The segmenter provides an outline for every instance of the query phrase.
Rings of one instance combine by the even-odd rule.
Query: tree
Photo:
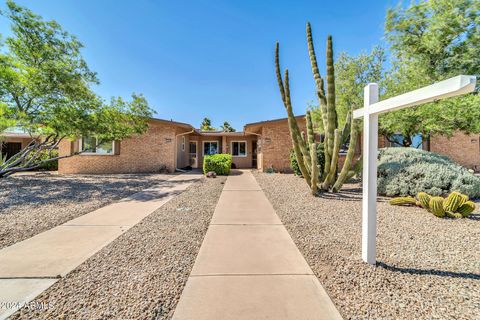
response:
[[[215,128],[211,126],[211,120],[209,118],[205,117],[202,122],[200,128],[201,131],[213,131],[217,130]]]
[[[222,126],[221,125],[221,130],[225,132],[235,132],[236,130],[232,127],[231,126],[226,120]]]
[[[151,111],[145,98],[141,95],[132,94],[132,100],[128,102],[120,98],[112,98],[111,103],[106,103],[92,91],[91,86],[98,83],[97,75],[89,69],[80,52],[82,45],[75,36],[68,34],[56,21],[46,21],[26,8],[17,5],[12,1],[7,1],[7,10],[1,13],[11,21],[12,35],[5,40],[6,47],[0,54],[0,129],[4,130],[9,126],[14,125],[28,132],[32,138],[31,143],[17,154],[0,164],[0,177],[4,177],[19,171],[35,169],[46,163],[63,157],[53,156],[55,150],[63,139],[74,139],[86,135],[97,137],[97,141],[119,140],[145,131],[147,127],[146,118],[151,116]],[[45,160],[45,153],[49,155]]]
[[[401,5],[388,10],[385,26],[386,38],[389,41],[393,57],[392,68],[382,85],[385,89],[384,99],[402,93],[460,74],[480,75],[480,0],[425,0],[417,3],[413,2],[405,9]],[[387,138],[396,133],[401,133],[403,137],[401,144],[409,147],[412,143],[412,136],[419,133],[426,137],[432,134],[452,135],[457,129],[469,133],[480,133],[480,95],[476,94],[454,98],[431,104],[385,114],[380,117],[380,130]]]

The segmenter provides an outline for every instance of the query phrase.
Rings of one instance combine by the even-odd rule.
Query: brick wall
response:
[[[259,146],[260,146],[259,152],[261,152],[262,165],[261,169],[264,170],[273,167],[275,171],[284,172],[291,172],[290,161],[290,153],[293,147],[291,139],[287,120],[277,121],[263,124],[261,132],[262,135]],[[297,119],[301,131],[306,131],[306,126],[305,119]]]
[[[232,152],[231,148],[233,140],[234,141],[244,141],[246,142],[247,154],[245,157],[239,157],[233,156],[231,161],[235,164],[236,168],[242,169],[245,168],[252,168],[252,142],[253,140],[257,140],[257,136],[244,136],[242,137],[227,137],[226,140],[226,153],[227,153],[231,154]]]
[[[174,171],[175,167],[175,135],[185,130],[173,125],[155,122],[150,122],[148,131],[144,134],[123,140],[119,144],[120,150],[118,155],[79,155],[59,160],[59,173],[63,174],[86,173],[123,173],[146,172],[158,172],[162,166],[166,166],[169,171]],[[59,154],[64,155],[71,154],[76,147],[78,151],[78,142],[63,141],[59,147]]]
[[[450,138],[443,136],[432,136],[430,139],[430,151],[439,153],[447,156],[459,164],[468,168],[471,168],[477,171],[480,171],[480,135],[468,135],[461,132],[457,132]]]

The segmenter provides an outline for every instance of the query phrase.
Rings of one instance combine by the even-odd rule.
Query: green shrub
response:
[[[214,155],[205,155],[203,161],[203,170],[204,174],[211,171],[215,172],[218,175],[228,175],[230,171],[232,164],[232,156],[229,154],[216,154]]]
[[[35,162],[36,163],[47,160],[48,159],[58,157],[58,150],[52,150],[51,155],[48,150],[41,151]],[[35,170],[42,170],[53,171],[58,170],[58,160],[52,160],[54,161],[49,161],[45,163]],[[30,159],[33,154],[33,152],[31,155],[26,157],[26,162]]]
[[[323,173],[325,163],[324,152],[323,144],[319,143],[317,146],[317,156],[318,164],[320,167],[319,172]],[[294,150],[292,149],[290,153],[290,164],[294,174],[301,177],[302,176],[295,154]]]
[[[463,167],[455,163],[447,157],[431,152],[410,148],[386,148],[380,150],[378,168],[378,193],[382,195],[393,196],[414,196],[420,192],[425,192],[433,196],[439,196],[448,194],[454,191],[458,191],[469,196],[471,198],[476,198],[480,196],[480,179]]]

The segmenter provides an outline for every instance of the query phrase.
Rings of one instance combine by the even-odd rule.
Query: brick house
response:
[[[157,119],[149,119],[149,129],[144,134],[119,141],[109,142],[98,146],[95,151],[90,148],[98,144],[94,139],[86,137],[75,141],[63,141],[59,146],[59,156],[70,155],[83,150],[82,154],[59,160],[59,173],[63,174],[82,173],[113,173],[154,172],[164,169],[170,171],[187,167],[202,168],[204,154],[225,153],[232,154],[234,167],[239,168],[257,168],[261,170],[272,167],[278,171],[290,171],[289,154],[292,147],[287,120],[284,118],[275,120],[246,124],[243,132],[203,132],[186,123]],[[298,116],[297,120],[301,128],[305,131],[305,121],[304,116]]]
[[[87,173],[122,173],[170,171],[187,167],[202,168],[204,154],[227,153],[232,154],[235,168],[256,168],[263,171],[269,168],[282,172],[291,172],[289,157],[292,146],[287,119],[283,118],[246,124],[242,132],[203,132],[186,123],[151,118],[149,122],[149,128],[144,134],[123,140],[98,144],[95,138],[85,137],[75,141],[63,141],[59,146],[59,155],[71,155],[82,150],[82,154],[59,160],[59,173],[64,174]],[[421,145],[421,148],[443,154],[465,167],[480,171],[480,135],[468,135],[458,132],[450,139],[440,136],[433,136]],[[31,138],[22,133],[3,135],[2,153],[11,152],[26,146]],[[305,116],[297,116],[297,121],[302,132],[306,130]],[[379,136],[379,147],[392,146],[383,136]],[[357,151],[358,156],[361,151],[361,139]]]

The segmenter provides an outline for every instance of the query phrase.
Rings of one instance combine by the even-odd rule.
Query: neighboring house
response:
[[[72,155],[82,150],[82,154],[59,160],[59,174],[88,173],[122,173],[170,171],[187,167],[202,168],[204,154],[225,153],[232,154],[234,166],[238,168],[256,168],[263,171],[270,168],[280,172],[291,172],[289,157],[292,147],[287,118],[245,124],[243,132],[206,132],[195,129],[191,124],[152,118],[149,122],[149,128],[144,134],[119,141],[98,143],[94,137],[84,137],[75,141],[63,141],[59,146],[59,155]],[[446,155],[458,163],[469,168],[480,171],[480,135],[468,135],[458,132],[450,139],[440,136],[434,136],[421,144],[421,148]],[[31,140],[30,136],[24,133],[2,133],[2,153],[9,155],[27,145]],[[296,116],[301,131],[306,131],[306,126],[304,116]],[[383,137],[379,137],[379,147],[393,146]],[[361,138],[356,153],[360,156],[361,148]],[[343,162],[342,156],[339,164]]]
[[[6,156],[6,159],[8,159],[19,152],[24,148],[27,147],[30,142],[34,139],[31,135],[20,128],[15,127],[9,128],[4,132],[0,133],[0,146],[2,157]]]

